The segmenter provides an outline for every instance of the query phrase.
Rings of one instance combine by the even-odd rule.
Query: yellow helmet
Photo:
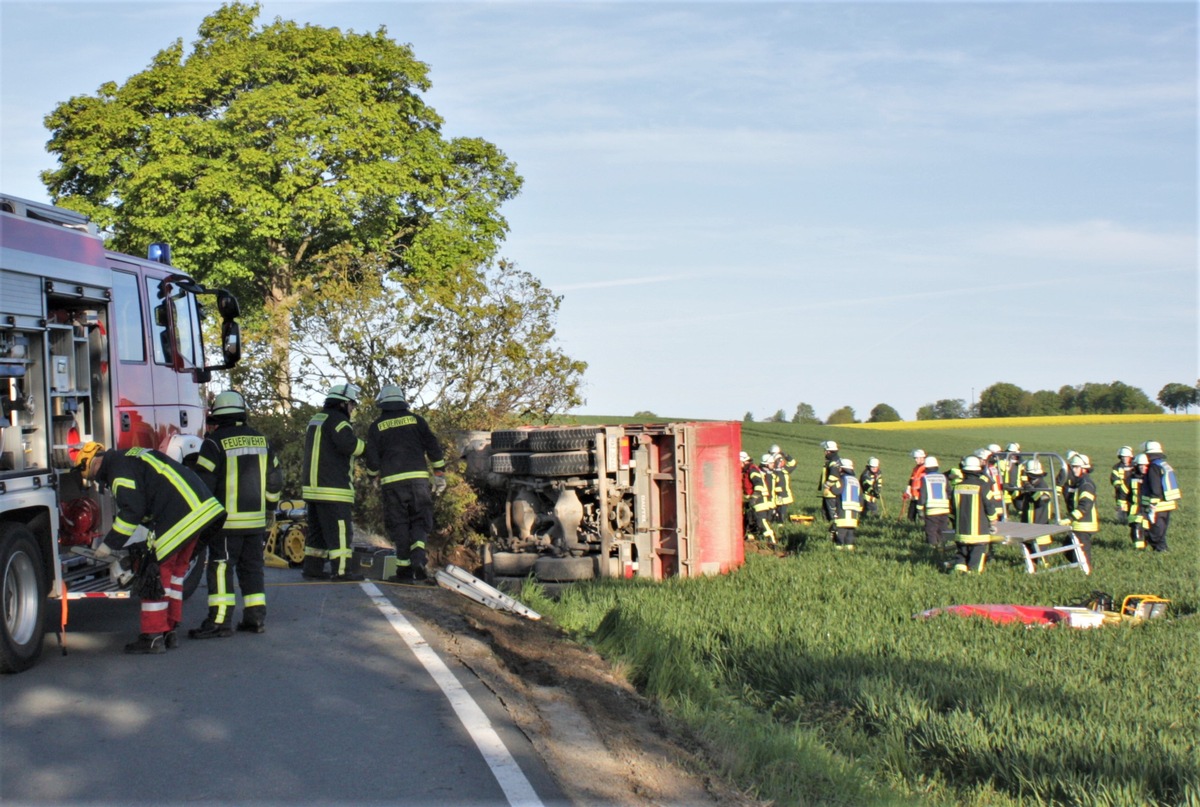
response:
[[[105,450],[104,445],[98,442],[90,441],[82,446],[77,455],[77,460],[76,465],[82,472],[85,478],[90,480],[95,478],[96,472],[98,471],[100,463],[95,460],[102,455]]]

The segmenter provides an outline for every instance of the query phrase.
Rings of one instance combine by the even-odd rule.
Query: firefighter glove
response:
[[[447,487],[447,483],[443,474],[435,474],[432,478],[431,482],[432,486],[432,491],[434,495],[439,495],[445,491]]]

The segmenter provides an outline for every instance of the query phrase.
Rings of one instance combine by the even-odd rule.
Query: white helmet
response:
[[[1147,454],[1143,453],[1138,453],[1134,458],[1133,463],[1136,465],[1149,465],[1149,460]]]
[[[924,450],[919,448],[911,451],[911,457],[915,460],[922,460],[925,458],[926,454]]]
[[[241,394],[233,390],[224,390],[215,397],[210,413],[211,417],[245,416],[246,412],[245,400]]]
[[[934,456],[927,456],[924,461],[924,468],[929,469],[938,468],[938,459]]]
[[[357,404],[359,400],[360,388],[353,384],[346,383],[336,385],[330,388],[326,394],[326,399],[330,400],[346,402]]]
[[[853,461],[849,458],[841,458],[839,461],[840,468],[844,470],[853,471],[854,469],[854,465]]]
[[[1162,445],[1156,441],[1146,441],[1141,448],[1143,453],[1149,454],[1152,453],[1163,453]]]
[[[1006,452],[1011,453],[1020,453],[1021,449],[1019,443],[1009,443],[1006,448]]]
[[[1077,453],[1070,459],[1069,463],[1071,467],[1078,467],[1087,468],[1089,464],[1088,459],[1085,455]]]
[[[838,451],[838,446],[836,442],[832,440],[828,440],[821,443],[821,448],[827,452],[834,451]]]
[[[401,388],[396,385],[389,384],[382,386],[376,399],[376,403],[382,407],[386,405],[397,408],[403,408],[407,406],[407,401]]]
[[[996,454],[1002,452],[1001,445],[993,443],[988,445],[987,448],[991,453]]]
[[[1044,475],[1044,468],[1037,458],[1028,460],[1024,464],[1025,470],[1029,475],[1038,476]]]
[[[751,459],[750,455],[745,451],[741,451],[739,455],[739,460],[743,463],[749,462]]]
[[[769,453],[762,455],[761,461],[763,465],[767,465],[773,463],[774,459],[773,455]]]
[[[963,458],[960,464],[963,471],[970,472],[982,472],[982,464],[980,458],[974,454]]]
[[[987,462],[993,454],[988,448],[981,448],[974,451],[973,455],[978,458],[982,462]]]
[[[867,462],[867,467],[874,469],[879,468],[880,462],[878,458],[874,457],[870,457]]]
[[[1131,446],[1122,446],[1117,453],[1117,458],[1133,457],[1133,452]]]
[[[781,454],[781,447],[777,444],[771,444],[769,451],[772,454]]]
[[[178,433],[171,436],[164,452],[173,459],[179,462],[184,462],[189,457],[199,453],[203,442],[201,438],[195,435]]]

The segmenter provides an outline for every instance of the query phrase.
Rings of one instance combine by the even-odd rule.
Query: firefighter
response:
[[[957,558],[952,568],[958,572],[983,572],[997,514],[997,507],[990,480],[985,474],[983,463],[975,454],[963,458],[960,465],[963,475],[952,491],[951,509],[958,552]]]
[[[789,506],[794,502],[790,473],[787,468],[785,456],[776,451],[763,456],[769,462],[764,467],[764,471],[768,466],[772,475],[775,510],[773,514],[773,520],[779,524],[787,523]]]
[[[918,448],[911,452],[911,456],[914,462],[914,466],[911,472],[907,487],[902,495],[902,505],[906,516],[909,521],[915,521],[917,517],[917,507],[916,500],[920,490],[920,480],[925,472],[926,451]]]
[[[1003,484],[998,466],[999,458],[993,446],[998,450],[999,445],[994,444],[977,450],[975,454],[981,461],[985,474],[991,485],[991,495],[993,500],[997,505],[996,520],[1006,520],[1006,514],[1004,506],[1004,495]]]
[[[208,615],[200,626],[187,632],[191,639],[224,638],[232,636],[236,597],[234,585],[234,569],[243,599],[242,619],[236,626],[238,631],[265,633],[266,599],[264,573],[264,545],[269,522],[268,513],[273,514],[283,487],[282,468],[265,435],[248,425],[245,399],[235,390],[226,390],[216,396],[208,421],[215,426],[202,445],[196,465],[197,474],[228,512],[222,531],[208,542]]]
[[[783,467],[790,473],[797,465],[796,459],[782,450],[779,444],[772,444],[768,452],[775,456],[783,460]]]
[[[1066,466],[1059,470],[1056,477],[1056,487],[1058,495],[1062,497],[1067,511],[1074,509],[1074,498],[1075,492],[1074,487],[1075,479],[1070,470],[1070,465],[1073,458],[1080,453],[1073,450],[1068,450],[1066,454]]]
[[[395,547],[397,563],[396,581],[423,581],[428,579],[426,541],[434,526],[433,498],[446,490],[444,453],[439,442],[423,417],[411,411],[402,390],[397,385],[384,385],[377,397],[380,414],[367,431],[364,463],[368,473],[380,481],[384,523],[388,537]]]
[[[1113,489],[1115,504],[1115,517],[1118,523],[1128,523],[1129,509],[1129,481],[1134,469],[1132,447],[1123,445],[1117,452],[1117,461],[1113,466],[1110,473],[1110,483]]]
[[[949,525],[950,503],[950,493],[946,476],[940,472],[937,457],[927,456],[924,461],[924,472],[921,478],[916,503],[918,513],[923,519],[927,543],[931,546],[940,547],[944,541],[943,535]]]
[[[749,454],[743,451],[740,455],[743,478],[743,498],[747,527],[747,537],[751,539],[760,537],[774,544],[776,539],[767,516],[771,506],[767,498],[766,480],[762,468],[753,462]]]
[[[1003,490],[1003,497],[1006,513],[1011,512],[1012,515],[1017,516],[1015,498],[1021,491],[1024,480],[1025,466],[1021,460],[1020,445],[1016,443],[1009,443],[1005,449],[1004,455],[997,463]]]
[[[829,481],[840,475],[840,461],[838,445],[834,440],[828,440],[821,443],[824,454],[823,467],[820,474],[817,489],[822,498],[822,511],[827,522],[832,524],[835,519],[837,507],[836,497],[830,492]]]
[[[1069,468],[1072,482],[1073,504],[1069,519],[1063,520],[1071,526],[1071,534],[1077,539],[1083,550],[1087,567],[1091,570],[1091,556],[1092,538],[1099,530],[1098,513],[1096,506],[1096,487],[1089,474],[1091,463],[1086,455],[1076,453],[1070,460]],[[1066,553],[1073,557],[1075,553]]]
[[[875,457],[870,457],[864,470],[859,478],[860,486],[862,493],[862,514],[864,518],[869,514],[875,518],[880,514],[880,505],[882,501],[882,487],[883,479],[880,468],[880,460]]]
[[[836,549],[850,551],[855,549],[855,533],[862,507],[861,487],[859,481],[855,476],[853,461],[848,458],[840,458],[838,464],[837,473],[831,475],[826,486],[833,495],[832,499],[835,503],[834,517],[831,528],[831,537]]]
[[[79,465],[86,479],[112,491],[116,512],[111,528],[93,552],[97,560],[110,560],[141,525],[150,532],[143,563],[157,562],[161,596],[142,596],[140,606],[140,633],[136,640],[125,645],[125,652],[132,654],[160,654],[178,645],[176,630],[182,619],[183,585],[197,540],[206,540],[219,532],[226,515],[222,506],[193,471],[159,451],[140,447],[124,451],[106,450],[100,443],[90,442],[80,450]],[[184,438],[184,459],[200,448],[199,438]]]
[[[1175,471],[1169,463],[1160,443],[1156,441],[1148,441],[1142,445],[1142,453],[1146,454],[1149,461],[1144,480],[1141,486],[1141,509],[1148,526],[1145,532],[1146,541],[1155,552],[1168,552],[1167,534],[1171,513],[1176,509],[1181,496]]]
[[[1146,546],[1146,531],[1149,525],[1144,516],[1141,504],[1141,491],[1148,473],[1150,461],[1146,453],[1138,453],[1133,460],[1133,470],[1129,477],[1127,501],[1128,521],[1131,542],[1136,550],[1144,550]]]
[[[1023,523],[1049,525],[1051,518],[1051,503],[1054,495],[1052,486],[1046,475],[1044,467],[1038,459],[1032,458],[1022,463],[1021,486],[1013,498],[1017,520]],[[1049,535],[1043,535],[1031,540],[1037,552],[1043,551],[1053,543],[1053,538]],[[1045,560],[1041,559],[1044,566]]]
[[[349,418],[357,405],[360,389],[349,383],[334,385],[327,393],[322,409],[309,422],[306,431],[302,472],[302,495],[308,507],[308,526],[302,576],[309,579],[332,579],[338,581],[362,580],[363,576],[352,571],[350,566],[353,554],[351,512],[354,496],[350,475],[352,460],[363,453],[366,444],[355,435]]]

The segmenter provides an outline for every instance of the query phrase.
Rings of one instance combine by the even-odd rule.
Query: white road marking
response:
[[[408,646],[446,696],[462,724],[482,754],[512,807],[542,807],[542,802],[482,710],[419,632],[373,583],[364,580],[361,586]]]

